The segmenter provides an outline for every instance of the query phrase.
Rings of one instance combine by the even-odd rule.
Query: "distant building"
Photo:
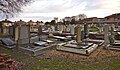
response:
[[[117,14],[113,14],[105,17],[105,20],[109,20],[112,21],[116,20],[120,20],[120,13],[115,13]]]
[[[21,20],[17,21],[15,21],[14,24],[17,25],[22,25],[26,24],[26,22]]]
[[[72,17],[66,17],[65,16],[64,21],[69,21],[70,23],[72,19],[70,18]]]
[[[91,17],[89,18],[85,18],[84,21],[104,21],[106,19],[102,18],[95,17]]]

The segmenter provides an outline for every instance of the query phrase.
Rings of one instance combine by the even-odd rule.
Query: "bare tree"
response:
[[[88,17],[84,14],[80,14],[78,15],[80,20],[82,20]]]
[[[22,11],[21,8],[21,7],[26,5],[32,1],[30,0],[0,0],[0,15],[2,15],[2,17],[8,18],[12,17],[18,13]]]

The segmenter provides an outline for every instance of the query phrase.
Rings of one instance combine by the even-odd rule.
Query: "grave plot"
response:
[[[76,40],[74,40],[67,42],[63,44],[63,43],[57,45],[57,50],[65,51],[75,53],[81,54],[88,55],[94,51],[98,46],[98,44],[93,42],[89,42],[88,39],[89,32],[88,29],[88,25],[86,24],[84,24],[84,29],[85,30],[81,31],[82,29],[80,25],[79,24],[76,28],[77,32],[76,30],[77,33]]]
[[[24,52],[34,56],[40,54],[41,52],[50,48],[54,45],[50,44],[52,41],[49,40],[48,37],[49,36],[39,34],[38,36],[30,37],[30,33],[29,28],[28,26],[21,26],[19,33],[18,43],[19,47],[19,51],[20,50]]]
[[[114,28],[113,27],[106,24],[104,28],[105,32],[104,37],[105,43],[104,47],[105,45],[105,48],[113,50],[120,50],[120,40],[116,40],[115,38],[116,34],[115,36],[116,32],[114,32]],[[115,29],[115,31],[116,31],[116,30]]]

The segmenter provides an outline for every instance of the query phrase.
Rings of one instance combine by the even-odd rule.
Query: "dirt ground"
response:
[[[89,61],[94,60],[92,61],[101,59],[105,58],[114,57],[120,57],[120,51],[106,50],[102,48],[104,47],[100,47],[98,48],[88,56],[84,55],[77,54],[73,53],[66,52],[54,50],[50,51],[46,51],[48,52],[42,54],[37,57],[39,57],[45,59],[43,58],[49,59],[53,59],[53,60],[57,58],[58,59],[62,59],[66,58],[74,60],[82,61],[86,60],[84,61],[89,60],[91,60]]]

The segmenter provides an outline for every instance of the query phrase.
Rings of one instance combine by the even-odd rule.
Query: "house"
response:
[[[3,35],[9,35],[9,27],[13,25],[14,23],[13,22],[6,19],[0,22],[0,33]]]
[[[120,20],[120,13],[116,13],[105,17],[104,16],[105,20],[113,21],[116,20]]]

